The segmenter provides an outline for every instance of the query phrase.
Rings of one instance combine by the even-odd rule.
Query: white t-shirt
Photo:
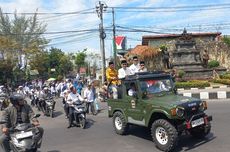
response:
[[[125,76],[130,75],[131,75],[131,70],[127,67],[126,69],[122,68],[121,67],[118,71],[118,78],[125,78]]]
[[[145,69],[139,69],[138,72],[147,72],[147,68],[143,68]]]
[[[138,72],[139,68],[140,70],[140,65],[138,64],[136,65],[132,64],[129,68],[131,72],[131,74],[136,74],[134,73]]]
[[[56,91],[54,86],[50,86],[52,87],[50,89],[52,93],[55,93]]]
[[[88,102],[93,102],[94,100],[94,95],[92,90],[87,88],[84,90],[84,98],[86,98]]]
[[[74,102],[78,102],[78,100],[83,101],[85,100],[81,97],[81,95],[77,93],[75,94],[71,92],[70,94],[69,92],[67,99],[67,103],[71,106]]]

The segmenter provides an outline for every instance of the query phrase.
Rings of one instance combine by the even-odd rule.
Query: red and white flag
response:
[[[126,37],[124,36],[116,36],[115,39],[116,49],[119,50],[125,50],[126,41]]]

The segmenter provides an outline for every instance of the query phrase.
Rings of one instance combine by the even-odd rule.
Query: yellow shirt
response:
[[[117,85],[119,82],[118,77],[118,73],[116,69],[107,68],[106,71],[106,78],[108,83],[110,83],[110,82],[115,85]],[[117,80],[114,80],[115,79]]]

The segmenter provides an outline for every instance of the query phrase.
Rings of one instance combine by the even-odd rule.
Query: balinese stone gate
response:
[[[214,69],[217,73],[221,74],[227,70],[222,66],[223,60],[225,64],[225,59],[223,58],[228,58],[229,56],[228,55],[224,56],[223,57],[224,51],[216,51],[219,45],[223,48],[224,48],[224,44],[220,45],[221,44],[215,45],[218,42],[203,42],[203,44],[201,40],[196,40],[191,36],[193,35],[186,32],[188,31],[184,30],[180,37],[172,42],[167,43],[168,50],[170,53],[170,60],[172,68],[178,70],[176,71],[181,71],[181,70],[185,72],[183,79],[191,80],[192,79],[208,79],[212,78]],[[219,61],[221,66],[216,68],[205,68],[201,65],[203,65],[202,61],[202,57],[204,50],[207,50],[210,55],[210,60],[213,60],[212,56],[215,59]],[[210,54],[211,50],[214,54],[212,55]],[[225,48],[227,50],[224,52],[228,52],[227,48]],[[201,42],[197,44],[197,41]],[[219,56],[220,59],[218,60],[218,56]],[[212,50],[210,48],[211,46]]]
[[[208,61],[215,60],[219,61],[220,65],[224,67],[229,71],[230,71],[230,46],[226,45],[222,40],[216,41],[204,41],[200,39],[196,40],[196,45],[197,49],[201,50],[202,53],[205,49],[208,51],[210,60]],[[172,51],[176,49],[175,42],[176,44],[176,40],[173,40],[166,43],[166,45],[170,54],[170,59],[172,59]]]

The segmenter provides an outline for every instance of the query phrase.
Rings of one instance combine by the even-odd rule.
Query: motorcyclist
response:
[[[82,95],[78,94],[74,86],[70,86],[70,91],[72,91],[68,94],[67,101],[67,102],[69,106],[69,111],[68,116],[69,114],[69,126],[66,128],[68,128],[72,127],[73,123],[73,119],[74,107],[73,108],[74,103],[82,102],[85,100],[80,96]]]
[[[31,101],[31,106],[35,106],[35,90],[33,89],[31,89],[31,93],[30,97]]]
[[[17,92],[18,93],[23,95],[24,97],[25,95],[25,93],[23,89],[23,86],[19,86]]]
[[[42,107],[44,114],[46,110],[46,105],[45,100],[49,99],[51,97],[51,93],[48,88],[48,87],[45,86],[41,92],[39,99],[40,97],[40,106]],[[53,101],[53,110],[55,107],[55,103],[57,102]]]
[[[5,109],[2,114],[2,120],[6,121],[7,122],[2,125],[2,133],[0,137],[0,143],[2,148],[4,152],[10,152],[9,139],[10,141],[9,133],[9,129],[12,128],[12,129],[16,127],[18,123],[30,123],[30,122],[35,126],[36,126],[39,131],[38,134],[35,135],[35,143],[37,143],[37,148],[40,148],[42,140],[42,137],[44,132],[43,128],[39,127],[39,121],[35,118],[33,118],[34,114],[33,110],[32,109],[29,105],[25,103],[23,95],[16,93],[14,93],[14,94],[10,96],[10,101],[12,105]]]

